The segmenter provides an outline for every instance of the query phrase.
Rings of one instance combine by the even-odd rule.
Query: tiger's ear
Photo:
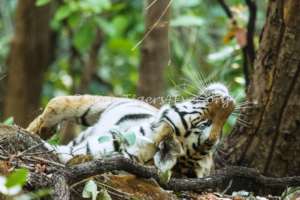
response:
[[[154,156],[154,163],[157,168],[161,171],[164,172],[173,168],[175,165],[177,161],[177,157],[183,154],[183,150],[181,145],[179,141],[174,136],[170,136],[172,137],[169,137],[160,143],[158,147],[158,150]]]

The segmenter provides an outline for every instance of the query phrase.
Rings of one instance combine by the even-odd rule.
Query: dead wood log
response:
[[[214,175],[202,178],[171,178],[168,183],[161,182],[157,170],[153,167],[144,166],[126,158],[122,157],[116,157],[108,159],[97,160],[77,165],[70,169],[69,180],[71,182],[75,182],[81,179],[98,174],[110,171],[120,170],[125,171],[143,178],[153,178],[165,189],[176,191],[189,191],[202,192],[208,189],[218,190],[219,189],[225,189],[231,181],[232,183],[230,191],[248,190],[263,195],[273,193],[282,193],[287,187],[300,186],[300,176],[277,178],[262,176],[257,170],[244,167],[234,166],[230,166],[217,171]]]
[[[133,161],[120,156],[111,158],[95,160],[70,167],[65,166],[58,162],[56,155],[44,148],[41,144],[42,140],[38,137],[29,133],[18,127],[13,127],[0,125],[0,161],[11,162],[10,165],[15,165],[16,167],[23,166],[27,167],[31,172],[28,182],[27,188],[34,189],[44,187],[53,187],[55,192],[52,199],[64,199],[66,200],[70,198],[70,192],[69,185],[73,184],[88,177],[101,174],[106,172],[117,171],[125,171],[142,178],[150,178],[156,180],[162,188],[175,191],[192,191],[201,192],[210,189],[215,190],[227,188],[230,182],[232,182],[230,191],[246,190],[255,192],[257,194],[279,194],[287,188],[285,187],[300,186],[300,176],[291,177],[275,178],[263,176],[256,170],[243,167],[232,166],[216,171],[216,173],[210,176],[202,178],[171,178],[169,182],[165,183],[161,181],[156,168],[149,166],[145,166]],[[34,160],[35,156],[28,159],[27,153],[38,152],[43,155],[42,159],[38,159]],[[47,166],[44,171],[37,171],[36,164]]]

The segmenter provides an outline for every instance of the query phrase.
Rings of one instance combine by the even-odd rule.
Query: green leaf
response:
[[[14,118],[12,117],[10,117],[6,119],[3,123],[6,125],[13,125],[14,123]]]
[[[97,189],[97,185],[94,180],[89,180],[85,185],[82,192],[82,197],[85,198],[91,198],[92,200],[96,200],[97,198],[97,196],[99,192]]]
[[[38,6],[43,6],[49,3],[51,0],[36,0],[35,5]]]
[[[111,196],[108,194],[107,190],[103,189],[102,189],[99,194],[97,200],[112,200]]]
[[[57,134],[54,134],[51,138],[47,140],[48,143],[52,145],[59,145],[60,143],[60,139],[59,134],[55,133]]]
[[[162,180],[162,183],[166,183],[165,184],[169,182],[170,179],[172,174],[171,170],[167,170],[163,172],[159,172],[159,177],[161,182]]]
[[[100,136],[98,139],[99,144],[100,143],[104,143],[107,142],[111,140],[111,137],[107,136]]]
[[[5,185],[5,186],[9,188],[12,187],[17,186],[19,186],[17,185],[22,186],[26,183],[28,174],[29,174],[28,170],[24,168],[20,168],[22,169],[17,169],[13,172],[7,177],[7,181]]]
[[[104,10],[109,9],[111,7],[111,3],[110,0],[100,0],[102,1],[96,0],[83,0],[85,1],[80,1],[80,6],[81,10],[88,12],[92,12],[97,14],[103,11]]]
[[[70,6],[68,5],[64,5],[60,7],[59,7],[55,14],[54,19],[56,21],[60,21],[68,17],[72,12],[72,10]]]
[[[136,142],[136,134],[133,132],[127,132],[123,134],[122,134],[125,139],[127,142],[129,146],[131,146],[135,144]]]
[[[87,50],[87,49],[91,44],[93,40],[95,35],[95,31],[94,24],[92,23],[84,23],[75,34],[74,37],[73,41],[74,45],[78,50],[83,51]]]
[[[181,26],[185,27],[192,26],[202,26],[204,24],[204,20],[202,18],[195,16],[187,15],[185,16],[180,16],[175,19],[171,21],[170,25],[174,27],[178,27]]]

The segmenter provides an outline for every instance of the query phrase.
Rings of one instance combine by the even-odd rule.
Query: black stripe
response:
[[[194,142],[192,145],[192,146],[195,151],[197,151],[197,146]]]
[[[140,130],[141,133],[144,137],[145,135],[145,131],[141,125]]]
[[[114,150],[118,152],[120,152],[120,143],[118,142],[114,133],[110,133],[112,134],[113,142]]]
[[[136,114],[128,114],[122,117],[117,121],[115,125],[118,125],[122,123],[123,122],[131,120],[135,120],[148,118],[152,117],[152,115],[144,113],[140,113]]]
[[[180,136],[180,132],[178,128],[179,127],[176,127],[174,123],[168,118],[170,117],[165,116],[164,117],[171,125],[174,130],[176,135],[179,136]]]
[[[179,136],[180,136],[180,131],[167,115],[166,115],[169,111],[167,108],[161,115],[161,120],[166,120],[168,123],[169,121],[169,123],[172,127],[175,132],[176,135]]]
[[[187,130],[184,136],[185,138],[189,136],[191,133],[191,131],[189,130]]]
[[[198,126],[198,125],[204,121],[205,120],[200,118],[202,117],[200,116],[196,118],[191,121],[192,124],[194,128]]]
[[[91,108],[88,108],[80,118],[81,122],[82,125],[86,126],[90,126],[90,125],[87,121],[86,117]]]
[[[105,110],[105,112],[111,111],[110,110],[115,108],[119,106],[127,103],[131,103],[133,101],[127,100],[129,101],[124,101],[112,103],[109,105],[108,106]]]
[[[189,129],[188,128],[187,122],[185,121],[184,117],[184,113],[180,112],[178,108],[176,106],[172,106],[172,107],[176,113],[180,116],[180,118],[185,130]]]
[[[198,148],[201,144],[201,138],[202,137],[198,136],[197,144]]]
[[[87,141],[86,148],[86,154],[91,154],[92,153],[91,150],[89,143]]]
[[[87,134],[83,134],[79,141],[76,141],[76,145],[81,143],[87,138]]]

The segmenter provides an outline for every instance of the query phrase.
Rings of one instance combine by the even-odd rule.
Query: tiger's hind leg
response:
[[[47,105],[45,109],[42,114],[38,116],[35,120],[31,122],[27,129],[30,132],[38,134],[43,138],[48,138],[52,135],[51,130],[58,124],[64,120],[75,120],[77,123],[85,125],[91,125],[95,123],[99,118],[101,113],[112,103],[123,100],[125,99],[121,98],[103,96],[81,95],[76,96],[66,96],[56,97],[51,100]]]

